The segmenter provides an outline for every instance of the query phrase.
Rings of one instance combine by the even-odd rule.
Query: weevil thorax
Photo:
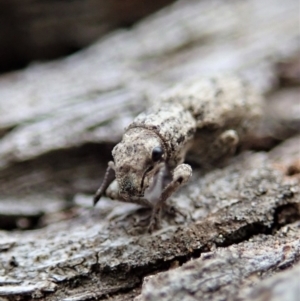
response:
[[[132,197],[143,197],[146,189],[153,183],[153,179],[156,173],[157,174],[162,163],[166,159],[165,156],[166,153],[160,139],[156,134],[149,130],[141,128],[134,128],[126,131],[123,136],[122,141],[115,146],[112,152],[114,160],[116,181],[117,180],[119,188],[119,194],[126,200]],[[157,155],[157,150],[161,151],[160,155],[155,157],[155,149]]]

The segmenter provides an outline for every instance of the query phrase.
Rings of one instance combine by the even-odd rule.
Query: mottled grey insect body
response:
[[[163,147],[165,155],[164,160],[170,168],[174,168],[184,161],[187,150],[191,147],[196,129],[196,122],[190,111],[185,109],[180,103],[160,103],[160,104],[152,107],[152,108],[136,117],[132,124],[130,124],[127,130],[134,129],[147,129],[156,135],[160,142],[161,147]],[[142,141],[148,149],[151,145],[147,146],[147,141]]]
[[[151,108],[137,116],[134,120],[125,130],[122,141],[116,145],[112,152],[114,162],[110,162],[103,183],[95,195],[94,204],[104,194],[112,199],[136,203],[153,208],[153,212],[150,227],[151,229],[155,224],[155,219],[169,196],[190,179],[192,172],[191,166],[183,163],[187,155],[194,161],[203,166],[211,166],[223,161],[234,152],[238,144],[244,141],[259,123],[262,107],[262,99],[254,90],[238,78],[230,76],[224,76],[197,80],[176,87],[168,91],[155,101]],[[166,174],[172,175],[166,180]]]
[[[234,76],[221,76],[210,78],[204,78],[200,80],[191,81],[175,87],[162,95],[161,101],[169,104],[176,103],[180,103],[184,108],[190,112],[194,119],[196,124],[196,132],[193,138],[193,142],[188,154],[189,158],[203,167],[209,167],[214,166],[233,154],[238,144],[243,144],[255,130],[258,126],[261,118],[263,101],[262,96],[255,91],[249,84],[238,77]]]

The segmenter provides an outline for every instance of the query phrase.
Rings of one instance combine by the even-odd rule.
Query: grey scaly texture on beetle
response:
[[[234,153],[238,145],[246,140],[256,128],[261,118],[263,101],[261,96],[251,87],[237,76],[223,75],[195,80],[179,85],[168,91],[156,100],[151,108],[137,116],[131,124],[126,128],[121,142],[116,145],[112,152],[114,162],[109,162],[104,179],[94,198],[95,205],[103,195],[115,200],[134,203],[152,208],[152,214],[148,228],[151,232],[160,222],[161,211],[166,205],[166,200],[184,184],[188,182],[192,175],[192,169],[190,165],[183,163],[187,157],[204,168],[211,167],[223,162]]]

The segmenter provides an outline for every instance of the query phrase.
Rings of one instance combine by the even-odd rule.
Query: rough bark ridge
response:
[[[133,300],[277,300],[278,293],[284,295],[286,300],[296,299],[299,291],[298,283],[300,251],[300,192],[299,80],[293,71],[296,65],[294,59],[299,50],[298,1],[267,1],[249,0],[244,2],[200,1],[180,1],[142,22],[131,29],[113,33],[82,52],[54,63],[34,65],[22,71],[3,76],[0,80],[0,225],[3,229],[0,233],[0,300]],[[98,186],[112,147],[120,138],[125,125],[164,89],[186,78],[225,70],[238,72],[267,94],[265,121],[260,132],[260,141],[256,140],[258,152],[243,152],[223,168],[204,173],[195,169],[193,181],[168,201],[183,211],[184,215],[164,216],[162,230],[147,235],[140,232],[133,226],[149,213],[146,209],[103,199],[95,209],[91,209],[92,195]],[[272,145],[284,141],[271,150]]]

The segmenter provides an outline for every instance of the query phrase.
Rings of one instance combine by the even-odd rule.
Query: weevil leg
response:
[[[105,175],[103,181],[101,185],[97,191],[94,197],[93,201],[94,207],[103,195],[108,187],[114,180],[115,179],[114,164],[111,160],[108,164]]]
[[[187,164],[180,164],[174,169],[173,174],[172,181],[164,188],[161,195],[159,199],[153,207],[150,221],[149,225],[148,230],[151,233],[156,227],[160,225],[161,219],[162,210],[165,205],[166,200],[173,194],[183,185],[188,182],[192,175],[192,168]]]
[[[217,154],[217,158],[214,158],[218,160],[218,161],[225,160],[234,154],[236,150],[237,146],[239,142],[239,137],[236,131],[234,130],[226,130],[216,139],[212,145],[212,149],[215,150],[214,153]]]
[[[131,203],[135,203],[136,204],[141,205],[148,208],[153,208],[153,204],[148,200],[145,198],[135,197],[137,198],[131,197],[130,200]]]

